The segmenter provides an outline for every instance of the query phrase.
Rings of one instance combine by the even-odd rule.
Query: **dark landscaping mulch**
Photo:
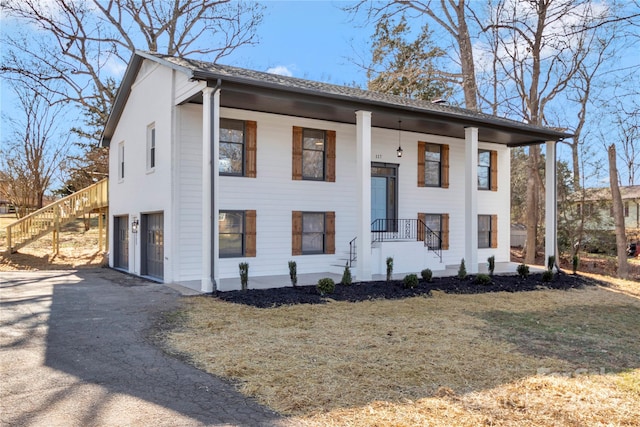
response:
[[[213,296],[224,301],[252,306],[259,308],[268,308],[294,304],[322,304],[331,300],[353,302],[380,299],[399,299],[421,295],[429,296],[432,290],[437,290],[452,294],[473,294],[504,291],[511,292],[531,291],[541,289],[558,289],[565,290],[599,283],[588,278],[561,273],[555,275],[552,281],[547,283],[542,281],[542,274],[532,274],[525,279],[512,275],[497,275],[492,277],[492,283],[488,285],[475,284],[475,276],[469,276],[463,280],[453,277],[433,278],[432,282],[428,283],[422,280],[417,287],[410,289],[403,288],[403,280],[359,282],[348,285],[336,284],[335,292],[324,296],[320,295],[315,286],[286,287],[270,289],[252,289],[241,291],[213,292]]]

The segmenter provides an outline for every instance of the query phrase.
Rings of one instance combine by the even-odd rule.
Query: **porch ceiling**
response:
[[[474,118],[466,117],[462,119],[435,112],[426,113],[406,106],[394,108],[384,104],[368,103],[346,98],[324,97],[317,94],[305,94],[252,86],[222,81],[220,106],[270,113],[280,114],[352,124],[356,122],[355,111],[363,110],[372,112],[372,126],[377,128],[398,129],[398,120],[402,120],[402,130],[465,139],[465,127],[477,127],[479,131],[479,140],[489,142],[504,144],[511,147],[541,144],[549,140],[557,140],[566,135],[549,129],[541,128],[532,128],[523,124],[523,129],[518,129],[511,120],[507,125],[499,118],[489,122],[484,118]],[[187,102],[202,104],[202,95],[200,92]]]

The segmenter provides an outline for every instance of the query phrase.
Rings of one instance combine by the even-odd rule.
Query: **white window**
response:
[[[303,212],[302,217],[302,254],[319,254],[325,252],[325,213],[321,212]]]
[[[313,129],[304,129],[303,134],[302,174],[303,179],[312,180],[325,180],[325,146],[326,138],[325,131]]]
[[[491,152],[487,150],[478,150],[478,166],[477,164],[478,183],[477,188],[481,190],[487,190],[491,189]]]
[[[125,151],[124,142],[120,142],[118,146],[118,180],[121,181],[124,179],[125,173]]]
[[[233,175],[242,176],[244,171],[245,137],[245,122],[240,120],[224,119],[220,119],[220,134],[219,169],[221,175]]]
[[[156,136],[155,123],[153,123],[147,127],[147,157],[146,161],[147,171],[152,171],[155,169],[156,161]]]

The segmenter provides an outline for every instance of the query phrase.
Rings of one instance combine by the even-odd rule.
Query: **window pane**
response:
[[[491,217],[488,215],[478,215],[478,248],[489,248],[490,246]]]
[[[303,149],[320,150],[324,150],[325,136],[325,131],[320,130],[308,129],[303,129]]]
[[[220,256],[243,256],[243,238],[242,234],[222,234],[221,232],[219,239],[219,252]]]
[[[483,166],[490,167],[490,152],[488,151],[479,151],[478,156],[478,166]]]
[[[324,213],[303,213],[303,233],[312,232],[319,232],[324,233]]]
[[[219,214],[219,252],[221,257],[239,256],[243,256],[244,211],[221,211]]]
[[[425,218],[425,225],[431,230],[435,232],[440,232],[441,226],[441,216],[439,215],[426,215]]]
[[[489,248],[490,246],[490,234],[487,232],[478,232],[478,248]]]
[[[433,162],[427,161],[425,164],[425,185],[429,185],[438,186],[440,185],[440,175],[441,167],[439,162]]]
[[[440,186],[441,164],[441,146],[433,144],[425,144],[425,185],[430,186]]]
[[[220,119],[220,142],[227,142],[244,143],[244,122],[239,120]]]
[[[324,213],[303,213],[303,226],[302,247],[303,253],[324,253],[324,235],[325,217]]]
[[[241,174],[243,165],[243,145],[235,143],[221,143],[220,144],[219,165],[220,173]]]
[[[319,151],[303,150],[303,178],[320,179],[324,178],[324,151]]]
[[[324,233],[304,233],[302,237],[302,249],[303,253],[317,252],[320,253],[324,252]]]
[[[488,189],[490,185],[490,169],[485,167],[478,167],[478,188],[481,189]]]
[[[243,212],[219,212],[219,229],[220,233],[243,233],[243,222],[244,217]]]
[[[440,159],[441,153],[441,149],[439,145],[427,144],[425,147],[425,160],[427,161],[431,161],[440,162],[441,158]]]
[[[491,217],[488,215],[479,215],[478,218],[478,230],[481,231],[490,231]]]

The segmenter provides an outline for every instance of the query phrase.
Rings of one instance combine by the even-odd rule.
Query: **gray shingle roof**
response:
[[[280,93],[292,99],[298,96],[315,99],[327,105],[339,105],[374,111],[394,112],[394,114],[378,115],[379,120],[386,120],[386,123],[378,122],[378,126],[394,127],[390,117],[397,118],[404,113],[409,117],[429,120],[428,124],[422,126],[443,126],[441,135],[461,137],[459,133],[464,127],[471,126],[487,130],[488,140],[513,145],[527,145],[568,138],[573,135],[553,129],[537,126],[444,104],[406,98],[398,96],[351,87],[320,82],[262,72],[231,66],[141,51],[137,51],[132,57],[124,76],[101,138],[101,145],[108,146],[127,101],[132,86],[143,60],[147,59],[186,74],[192,79],[213,82],[220,80],[242,87],[254,88],[258,91]],[[452,131],[451,124],[459,125]],[[335,120],[336,116],[324,119]],[[348,110],[343,108],[343,113]]]
[[[190,71],[195,79],[207,80],[220,78],[224,80],[300,93],[359,101],[398,108],[405,108],[410,110],[465,119],[470,119],[519,129],[546,133],[558,139],[571,137],[572,135],[548,128],[533,125],[445,104],[407,98],[389,94],[365,90],[353,87],[332,84],[279,75],[231,66],[211,63],[193,59],[175,57],[161,54],[137,51],[143,57],[164,61],[168,65],[172,65]]]
[[[602,188],[589,188],[585,189],[584,200],[588,201],[612,200],[611,190],[608,186]],[[636,199],[640,199],[640,185],[634,185],[632,186],[620,186],[620,192],[623,200]],[[576,192],[574,199],[578,201],[582,199],[582,195]]]

